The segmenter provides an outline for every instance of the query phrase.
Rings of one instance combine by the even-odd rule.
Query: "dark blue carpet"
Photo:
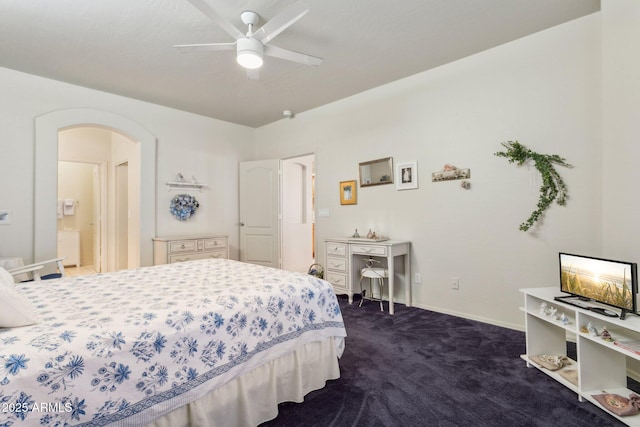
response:
[[[525,333],[483,323],[397,304],[395,316],[380,312],[378,303],[368,301],[359,309],[356,303],[349,305],[345,297],[339,297],[347,332],[346,349],[340,361],[341,378],[328,383],[326,387],[308,394],[303,403],[284,403],[279,406],[279,417],[261,425],[265,427],[286,426],[324,427],[353,426],[361,427],[388,426],[563,426],[620,426],[624,424],[588,402],[579,402],[576,394],[534,368],[528,368],[519,356],[525,352]]]

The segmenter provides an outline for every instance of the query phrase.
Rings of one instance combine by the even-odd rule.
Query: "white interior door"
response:
[[[314,154],[282,160],[282,268],[286,270],[306,273],[314,261],[313,218],[313,184],[312,179]]]
[[[245,162],[241,162],[239,167],[240,215],[240,261],[263,265],[277,268],[281,268],[280,243],[280,159]]]

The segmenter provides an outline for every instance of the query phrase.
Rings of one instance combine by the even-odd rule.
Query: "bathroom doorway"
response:
[[[58,256],[65,256],[66,274],[74,276],[119,270],[138,266],[139,240],[130,236],[139,234],[139,184],[140,165],[139,144],[109,128],[90,126],[79,126],[58,131]],[[80,261],[76,263],[75,252],[79,254]]]
[[[101,260],[101,246],[102,215],[101,190],[103,179],[102,168],[100,164],[83,162],[59,161],[58,166],[57,249],[57,256],[66,258],[63,261],[69,275],[78,275],[91,274],[102,271]]]

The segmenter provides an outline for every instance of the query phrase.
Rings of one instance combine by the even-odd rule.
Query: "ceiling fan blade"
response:
[[[285,49],[270,45],[264,45],[264,54],[270,56],[282,59],[309,65],[317,66],[321,64],[323,60],[322,58],[312,56]]]
[[[225,31],[229,34],[235,39],[237,39],[245,37],[245,34],[243,33],[234,26],[230,22],[220,15],[203,0],[189,0],[189,2],[212,20]]]
[[[192,52],[209,51],[213,51],[236,50],[236,43],[210,43],[208,44],[198,44],[176,45],[173,46],[182,52]]]
[[[266,44],[278,35],[283,31],[305,15],[309,10],[308,6],[303,2],[300,1],[289,6],[279,13],[253,34],[253,37]]]

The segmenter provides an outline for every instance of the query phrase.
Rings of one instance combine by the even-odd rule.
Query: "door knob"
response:
[[[240,223],[240,226],[244,226],[245,224],[242,220]]]

